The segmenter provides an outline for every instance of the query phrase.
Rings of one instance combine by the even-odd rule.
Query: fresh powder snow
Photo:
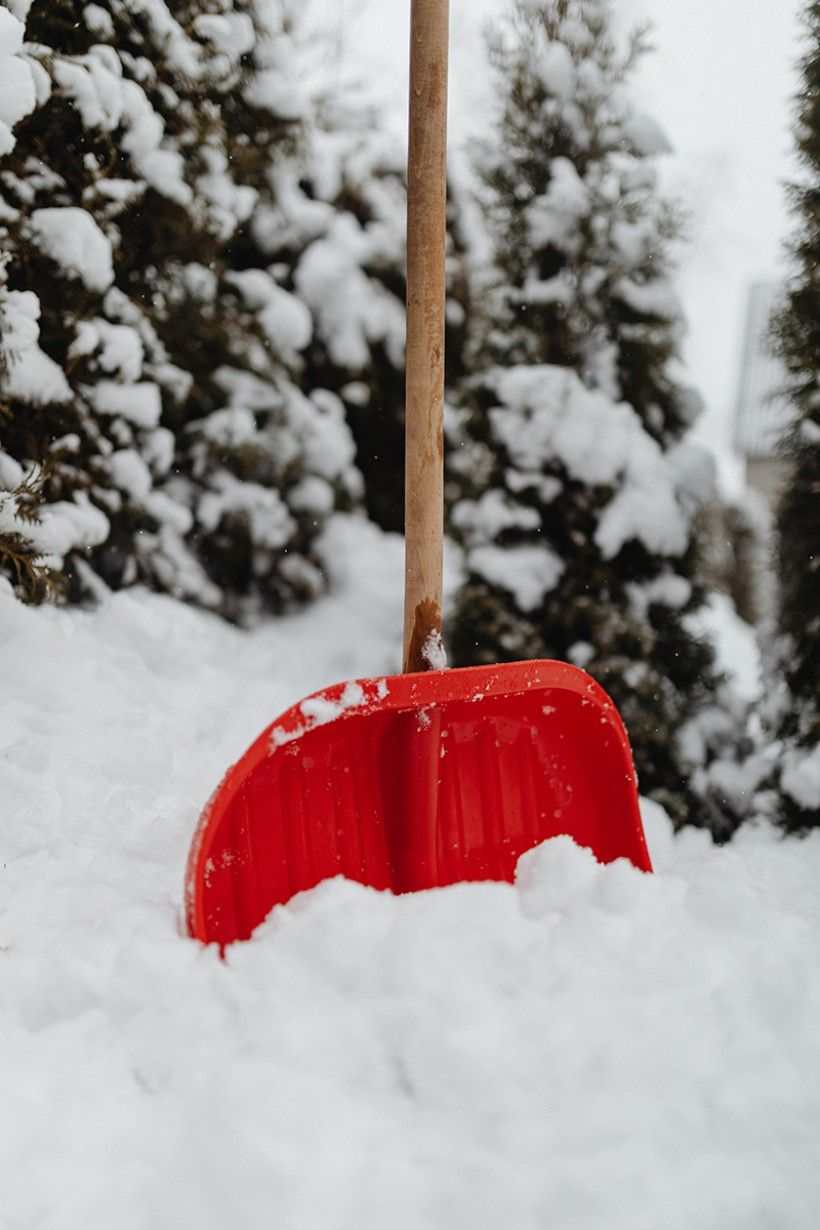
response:
[[[182,934],[184,858],[200,811],[227,766],[285,708],[333,681],[394,672],[400,660],[402,546],[362,520],[335,518],[324,537],[335,592],[303,613],[243,633],[193,609],[138,589],[105,598],[95,611],[26,608],[0,588],[2,819],[0,826],[0,1226],[82,1230],[309,1230],[600,1230],[812,1230],[820,1208],[820,979],[820,833],[801,841],[749,824],[722,850],[695,829],[674,836],[661,808],[644,805],[655,875],[643,875],[624,862],[602,867],[565,837],[546,843],[520,860],[517,884],[468,884],[401,897],[334,880],[276,910],[252,939],[220,956]]]

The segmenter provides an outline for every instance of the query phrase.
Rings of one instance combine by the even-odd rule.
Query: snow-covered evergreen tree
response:
[[[499,84],[499,118],[480,165],[494,249],[494,293],[487,296],[481,366],[461,388],[460,448],[454,456],[462,493],[452,510],[452,523],[467,548],[467,576],[459,596],[451,649],[458,663],[543,656],[570,659],[588,670],[611,692],[629,729],[642,788],[665,804],[679,822],[698,812],[687,785],[691,766],[684,749],[706,751],[690,725],[713,691],[711,653],[687,628],[687,615],[700,603],[693,515],[711,484],[711,469],[702,452],[680,441],[698,409],[698,398],[680,383],[677,361],[682,328],[679,302],[670,283],[670,243],[677,230],[676,216],[657,191],[655,158],[669,147],[658,126],[631,106],[626,83],[645,41],[640,33],[622,50],[613,33],[610,0],[516,0],[491,46]]]
[[[799,222],[791,247],[793,267],[786,307],[779,320],[779,350],[791,375],[790,396],[797,415],[787,446],[791,471],[778,513],[779,629],[783,638],[780,648],[784,689],[777,732],[783,743],[776,774],[782,801],[781,816],[787,830],[798,831],[820,825],[820,274],[820,54],[820,2],[813,0],[805,9],[808,45],[802,66],[802,82],[798,98],[796,142],[805,176],[792,189],[792,202]]]
[[[387,531],[403,529],[406,164],[405,146],[383,123],[371,91],[356,83],[339,83],[330,91],[318,75],[312,86],[309,136],[289,168],[275,167],[276,190],[270,205],[259,209],[252,229],[259,250],[250,259],[267,261],[311,311],[313,326],[310,343],[304,350],[300,379],[303,387],[322,387],[341,397],[356,444],[356,461],[364,480],[364,498],[369,516]],[[460,371],[468,304],[464,241],[461,235],[459,197],[451,184],[449,218],[447,363],[451,383]]]
[[[328,512],[355,489],[351,444],[340,407],[321,395],[305,396],[294,379],[299,350],[310,338],[308,311],[269,274],[237,281],[229,252],[270,183],[270,165],[292,151],[301,122],[297,76],[290,58],[290,6],[285,0],[111,0],[94,5],[73,0],[13,0],[0,28],[0,49],[22,91],[15,115],[0,115],[0,223],[6,260],[2,270],[0,395],[7,413],[0,428],[5,467],[0,479],[9,490],[43,474],[40,524],[28,528],[46,563],[64,571],[73,595],[139,580],[237,616],[258,606],[278,607],[317,591],[321,578],[312,543]]]
[[[276,188],[270,203],[259,208],[252,226],[256,249],[251,258],[278,272],[285,286],[309,309],[309,341],[302,351],[301,386],[325,388],[339,399],[356,436],[369,513],[386,528],[399,529],[401,524],[391,524],[391,507],[395,494],[386,478],[391,466],[404,461],[394,456],[396,428],[403,402],[404,334],[403,268],[405,198],[401,146],[382,128],[373,108],[360,98],[326,96],[318,82],[309,103],[311,120],[305,141],[290,165],[273,168]]]

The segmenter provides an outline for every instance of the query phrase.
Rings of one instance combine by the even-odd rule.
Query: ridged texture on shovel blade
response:
[[[549,837],[567,833],[605,862],[625,856],[644,871],[650,869],[638,808],[636,784],[627,737],[610,699],[583,671],[559,662],[528,662],[362,681],[329,689],[289,710],[263,734],[225,778],[203,813],[190,853],[187,889],[188,929],[197,939],[225,944],[248,936],[273,906],[329,877],[341,875],[374,887],[401,892],[441,886],[464,880],[512,879],[519,855]]]

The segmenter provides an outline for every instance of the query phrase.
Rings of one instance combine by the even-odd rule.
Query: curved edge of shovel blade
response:
[[[276,817],[264,778],[271,763],[286,766],[286,782],[279,787],[290,796],[291,806],[301,818],[300,795],[304,790],[305,738],[353,714],[361,717],[380,709],[392,680],[381,677],[339,683],[314,693],[289,708],[264,729],[239,760],[228,769],[203,808],[189,850],[185,878],[185,910],[187,934],[203,942],[223,945],[247,936],[267,916],[272,906],[331,876],[346,873],[333,861],[311,874],[313,868],[294,866],[300,861],[304,864],[305,851],[290,850],[280,837],[280,850],[272,849]],[[264,904],[270,894],[259,880],[260,864],[278,864],[280,885],[269,904]],[[270,824],[260,824],[256,818],[262,813],[270,814]]]
[[[551,835],[568,834],[605,862],[625,856],[643,871],[651,871],[638,804],[637,786],[627,733],[611,699],[588,674],[569,663],[534,661],[367,679],[338,684],[311,695],[279,716],[226,774],[203,811],[191,845],[186,876],[187,933],[202,941],[224,945],[248,936],[275,906],[327,878],[342,875],[376,888],[403,892],[466,880],[511,879],[518,856]]]

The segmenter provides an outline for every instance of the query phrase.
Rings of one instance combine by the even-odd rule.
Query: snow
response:
[[[335,719],[347,710],[357,708],[365,704],[365,695],[360,685],[353,681],[347,684],[338,703],[334,704],[321,698],[308,698],[300,704],[300,709],[303,715],[315,726],[322,725]]]
[[[308,731],[335,721],[346,712],[365,706],[372,697],[367,696],[361,686],[353,680],[346,684],[342,693],[337,701],[322,695],[308,697],[299,704],[298,709],[304,721],[289,729],[282,726],[274,726],[270,736],[271,749],[275,749],[299,738]],[[379,680],[377,686],[378,697],[387,696],[389,688],[386,680]]]
[[[153,485],[150,470],[141,456],[133,449],[121,449],[113,453],[108,460],[107,465],[114,484],[138,502],[143,502],[149,494]]]
[[[328,390],[316,388],[308,399],[294,390],[290,398],[289,411],[301,437],[305,469],[330,481],[337,479],[354,460],[355,447],[346,422],[343,405],[338,397]]]
[[[200,50],[195,41],[188,36],[172,14],[166,0],[129,0],[129,7],[138,14],[149,29],[156,44],[163,47],[169,67],[181,74],[194,78],[198,75]]]
[[[546,247],[553,245],[561,251],[572,254],[579,250],[584,239],[580,231],[580,220],[588,216],[591,206],[589,190],[570,159],[557,157],[552,160],[550,168],[551,176],[546,194],[534,198],[527,211],[527,217],[530,241],[536,247]]]
[[[317,329],[326,343],[331,360],[339,366],[357,373],[368,366],[372,343],[383,341],[391,361],[398,367],[403,361],[405,325],[404,309],[397,299],[360,268],[370,252],[370,240],[362,234],[353,216],[341,212],[333,221],[326,236],[311,244],[301,257],[294,276],[297,292],[315,315]]]
[[[208,39],[237,58],[251,51],[254,44],[254,33],[252,19],[246,14],[231,13],[218,15],[201,14],[194,17],[192,24],[196,34],[203,38]]]
[[[161,148],[164,135],[164,124],[137,82],[126,80],[122,82],[122,104],[124,120],[128,130],[120,141],[121,148],[129,154],[136,170],[150,186],[162,195],[183,205],[188,205],[192,199],[191,189],[184,181],[183,175],[184,167],[182,156],[174,150]]]
[[[520,292],[513,292],[511,298],[526,304],[546,306],[552,304],[571,305],[576,295],[576,288],[570,273],[563,271],[548,279],[538,279],[528,275]],[[539,238],[545,237],[553,227],[554,219],[543,216],[538,222],[547,224],[547,228],[537,222],[532,229],[534,235],[539,233]],[[569,228],[565,227],[561,233],[565,242],[569,237]],[[538,208],[538,201],[534,207]]]
[[[635,411],[625,403],[615,403],[603,392],[586,388],[577,375],[569,369],[544,365],[512,366],[491,376],[501,405],[489,412],[494,436],[507,447],[514,465],[526,470],[560,461],[572,477],[589,484],[614,486],[614,495],[604,507],[594,538],[605,558],[613,558],[627,541],[637,537],[651,552],[672,556],[682,553],[688,541],[688,499],[690,483],[683,480],[684,467],[663,454],[658,444],[644,429]]]
[[[153,382],[140,382],[124,385],[111,380],[100,380],[95,385],[84,390],[87,398],[99,415],[121,417],[139,428],[148,429],[158,426],[162,408],[160,389]]]
[[[5,6],[21,23],[25,23],[30,8],[34,0],[5,0]]]
[[[310,343],[312,332],[312,319],[310,309],[294,295],[280,287],[268,271],[254,269],[227,274],[226,281],[238,290],[247,306],[258,313],[258,320],[263,332],[270,342],[286,360],[291,360]]]
[[[571,99],[575,86],[575,69],[569,49],[563,42],[548,42],[539,48],[536,66],[539,78],[547,91],[561,99]]]
[[[738,615],[729,596],[718,591],[712,591],[700,609],[686,618],[687,625],[691,632],[710,641],[715,650],[717,668],[729,676],[738,695],[748,701],[754,701],[760,697],[762,688],[762,668],[760,650],[756,630]]]
[[[799,806],[807,811],[820,810],[820,745],[811,749],[788,748],[783,755],[783,767],[780,780],[783,788]]]
[[[440,631],[434,629],[429,632],[422,647],[422,658],[430,670],[445,670],[448,666],[447,654]]]
[[[75,338],[69,349],[69,358],[90,354],[99,349],[96,359],[98,365],[104,372],[120,375],[125,382],[138,381],[142,373],[144,356],[144,347],[138,333],[132,326],[113,324],[101,318],[95,318],[91,321],[79,321]]]
[[[27,232],[30,239],[41,252],[59,265],[66,274],[77,277],[91,290],[104,291],[113,283],[114,275],[111,244],[89,212],[78,207],[51,207],[34,210],[27,220]]]
[[[238,225],[249,219],[258,200],[257,190],[247,185],[237,185],[230,176],[230,160],[224,152],[205,146],[200,151],[200,158],[207,168],[207,174],[200,175],[196,182],[197,190],[207,201],[210,207],[210,223],[215,233],[225,241],[235,233]]]
[[[468,552],[467,563],[470,570],[484,578],[492,584],[500,586],[511,593],[521,611],[533,611],[540,606],[546,594],[555,588],[564,570],[564,565],[560,557],[545,544],[514,546],[499,546],[487,545],[474,548]]]
[[[307,475],[288,491],[288,504],[294,511],[311,514],[316,517],[325,517],[331,514],[334,508],[335,496],[333,488],[327,480],[316,475]]]
[[[652,156],[673,153],[673,148],[667,136],[654,119],[647,115],[638,113],[631,116],[624,121],[622,125],[623,135],[629,146],[638,156]]]
[[[0,450],[0,492],[10,492],[23,483],[25,477],[25,473],[22,466],[7,454]]]
[[[651,604],[661,604],[678,611],[687,605],[692,595],[692,583],[685,578],[673,573],[664,573],[649,582],[641,584],[630,583],[627,587],[632,605],[643,617]]]
[[[106,516],[88,500],[84,493],[77,492],[73,501],[60,501],[43,507],[39,514],[39,521],[32,527],[26,526],[25,532],[45,564],[59,568],[70,551],[99,545],[106,540],[110,527]]]
[[[34,109],[36,101],[35,87],[30,67],[20,53],[23,45],[24,29],[23,21],[4,8],[0,13],[0,157],[11,152],[14,146],[13,127]]]
[[[657,278],[641,283],[627,277],[621,277],[613,288],[613,294],[641,316],[652,316],[671,321],[677,320],[681,314],[681,302],[671,285],[665,278]]]
[[[513,528],[538,531],[541,525],[541,516],[535,508],[516,504],[500,488],[491,488],[481,494],[478,500],[464,500],[455,505],[452,516],[453,523],[468,545],[478,545],[491,540],[504,531]],[[537,485],[538,479],[536,475],[533,484]]]
[[[198,517],[201,524],[206,530],[213,531],[218,527],[223,518],[238,515],[247,520],[252,540],[255,544],[273,549],[283,548],[292,536],[295,528],[285,503],[278,491],[247,480],[243,481],[224,471],[216,474],[212,481],[213,489],[205,493],[198,502]]]
[[[122,87],[122,67],[116,52],[110,47],[100,45],[91,49],[87,56],[70,59],[55,59],[52,70],[55,81],[64,95],[72,99],[85,126],[92,129],[98,127],[112,132],[120,124],[124,107]]]
[[[279,909],[249,943],[232,947],[224,961],[181,935],[183,861],[198,813],[222,772],[280,711],[333,680],[378,675],[397,668],[401,622],[401,542],[357,520],[336,518],[325,541],[337,592],[304,613],[244,633],[163,597],[137,590],[106,597],[94,612],[25,608],[0,589],[3,793],[0,832],[0,1186],[7,1225],[149,1230],[303,1230],[499,1230],[742,1227],[747,1230],[812,1230],[820,1198],[816,1143],[820,1103],[820,985],[815,972],[820,933],[820,837],[779,839],[768,827],[750,827],[722,850],[694,829],[675,838],[660,807],[644,806],[656,874],[644,876],[622,862],[603,868],[564,838],[548,843],[521,861],[517,885],[473,884],[397,898],[336,880]]]
[[[81,492],[77,493],[73,501],[57,501],[39,509],[37,521],[20,518],[13,501],[3,497],[2,482],[4,476],[0,473],[0,532],[20,534],[29,541],[44,567],[61,569],[65,556],[71,551],[96,546],[105,541],[110,529],[108,518]],[[15,479],[12,472],[8,477]]]
[[[226,408],[210,413],[206,419],[194,421],[190,428],[200,431],[203,436],[217,444],[227,448],[233,448],[252,442],[257,432],[255,416],[249,408],[236,406]]]
[[[16,398],[31,404],[69,401],[72,396],[71,389],[60,366],[39,348],[40,301],[33,291],[4,291],[0,295],[0,357],[4,358],[7,371],[0,363],[0,392],[9,398]]]
[[[83,11],[83,16],[89,28],[101,37],[113,38],[114,33],[114,25],[110,13],[96,4],[88,4]]]

